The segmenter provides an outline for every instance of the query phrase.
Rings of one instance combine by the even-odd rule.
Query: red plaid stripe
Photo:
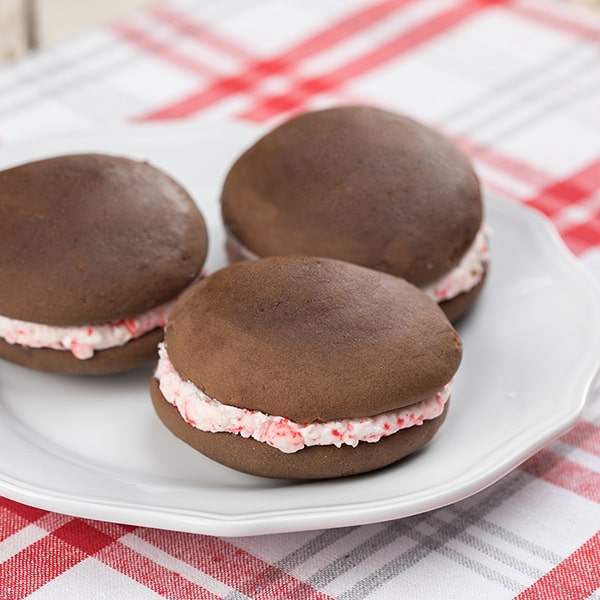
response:
[[[375,69],[391,60],[395,60],[399,57],[436,37],[440,32],[449,30],[481,10],[491,5],[500,3],[500,0],[474,0],[470,2],[465,2],[435,15],[401,35],[377,47],[360,57],[338,67],[333,71],[319,77],[296,81],[294,87],[284,94],[274,95],[257,100],[254,107],[240,115],[243,118],[258,122],[266,121],[282,113],[301,110],[306,107],[312,96],[336,90],[346,82]]]
[[[254,90],[264,78],[276,75],[292,75],[299,63],[337,44],[383,20],[395,11],[400,10],[413,0],[385,0],[358,11],[293,47],[287,49],[276,57],[242,64],[239,75],[218,78],[201,90],[171,105],[139,117],[141,121],[147,120],[181,118],[195,114],[222,100],[232,94],[247,93]],[[419,26],[381,46],[329,74],[310,79],[291,78],[289,91],[282,95],[273,95],[255,99],[255,106],[240,116],[257,121],[263,121],[286,112],[302,108],[310,97],[322,92],[336,89],[347,79],[368,71],[428,41],[441,31],[456,25],[476,12],[492,4],[497,4],[500,0],[473,0],[439,13]],[[205,37],[203,28],[181,27],[181,21],[171,15],[169,23],[179,28],[180,33],[191,34],[216,47],[240,57],[239,49],[213,35],[209,38]],[[144,46],[159,52],[159,46],[143,39]],[[129,41],[138,42],[141,37],[127,35]],[[167,53],[161,57],[168,61],[172,58]]]
[[[31,523],[33,523],[48,513],[46,511],[24,505],[13,501],[6,498],[0,497],[0,522],[2,525],[0,532],[0,541],[4,540]]]
[[[565,179],[554,182],[542,189],[536,197],[529,200],[528,204],[535,207],[545,214],[552,218],[557,216],[561,210],[571,205],[580,203],[581,201],[595,193],[600,189],[600,160],[597,160]]]
[[[600,456],[600,426],[587,421],[581,421],[572,429],[561,438],[562,442],[569,444],[595,456]]]
[[[600,531],[547,574],[517,596],[514,600],[540,600],[544,599],[561,600],[583,600],[590,597],[600,586]]]
[[[525,200],[529,205],[535,207],[553,220],[566,243],[574,253],[580,253],[600,242],[600,201],[585,202],[597,194],[600,189],[600,160],[596,160],[577,172],[562,180],[556,181],[544,188],[533,198]],[[573,207],[578,207],[581,212],[580,218],[574,221],[569,217],[569,213],[573,211]]]
[[[241,54],[246,61],[240,66],[240,75],[219,77],[209,85],[188,97],[152,113],[138,117],[138,121],[180,118],[192,115],[221,101],[230,95],[239,93],[252,91],[265,77],[284,74],[300,61],[320,52],[346,39],[353,34],[381,20],[411,0],[385,0],[354,13],[325,30],[310,37],[296,46],[288,49],[277,57],[266,60],[256,60],[248,62],[249,57],[247,52],[241,52],[236,48],[234,53],[238,58]],[[180,33],[191,34],[217,49],[224,49],[231,54],[231,43],[221,40],[214,34],[209,38],[203,35],[203,29],[181,28],[181,21],[172,14],[169,22],[179,28]],[[169,56],[163,56],[167,61]]]
[[[205,587],[139,553],[121,541],[124,536],[131,533],[167,554],[192,566],[203,574],[249,597],[267,600],[276,597],[307,600],[329,600],[329,596],[298,579],[220,538],[149,529],[137,529],[131,526],[72,518],[31,507],[0,497],[2,523],[8,524],[1,534],[4,539],[34,524],[48,532],[43,537],[10,557],[0,565],[0,591],[9,590],[11,600],[22,600],[89,557],[93,557],[165,598],[195,598],[213,600],[219,597]]]
[[[164,598],[172,600],[180,600],[184,598],[192,598],[200,600],[215,600],[219,597],[204,587],[191,581],[175,571],[162,566],[151,559],[120,543],[116,543],[101,549],[96,558],[105,564],[158,594]]]
[[[0,565],[0,581],[6,590],[10,590],[10,600],[19,600],[26,597],[76,565],[86,558],[94,555],[104,548],[112,544],[129,529],[125,527],[108,523],[99,528],[80,519],[71,519],[49,532],[46,536],[12,556]],[[12,507],[22,514],[23,510],[14,502]]]
[[[332,598],[287,573],[220,538],[207,536],[146,529],[139,531],[138,535],[143,539],[200,570],[251,598],[255,600],[269,600],[273,598],[283,598],[309,600],[327,600]]]
[[[596,472],[566,458],[553,453],[551,450],[546,449],[541,451],[522,465],[522,469],[538,478],[600,504],[600,473]]]
[[[600,223],[598,219],[598,213],[592,216],[592,220],[561,232],[563,239],[574,254],[579,255],[591,248],[598,246],[600,242]]]
[[[589,597],[595,591],[600,588],[600,530],[564,560],[516,597],[516,600],[534,600],[549,598],[560,600],[582,600]],[[569,491],[594,502],[600,503],[600,473],[556,454],[549,449],[543,449],[521,466],[523,470],[553,485]],[[596,456],[600,456],[600,427],[590,422],[582,421],[561,438],[562,442]]]

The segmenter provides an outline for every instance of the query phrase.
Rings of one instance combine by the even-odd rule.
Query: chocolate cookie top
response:
[[[239,263],[216,272],[184,293],[172,311],[166,331],[166,346],[172,363],[183,379],[191,381],[208,395],[222,403],[290,418],[298,422],[309,422],[374,415],[414,403],[432,395],[449,382],[459,366],[462,348],[459,338],[437,305],[416,288],[402,279],[337,260],[289,256]]]
[[[276,128],[241,155],[229,171],[222,190],[222,213],[225,224],[244,245],[260,256],[283,254],[305,254],[337,258],[400,276],[419,286],[433,282],[454,267],[471,244],[482,221],[482,207],[479,183],[469,160],[452,142],[433,130],[401,115],[370,107],[339,107],[300,115]]]
[[[187,192],[166,174],[146,163],[117,157],[94,154],[84,154],[51,158],[0,171],[0,315],[33,322],[55,325],[74,325],[102,322],[134,316],[172,299],[194,279],[201,269],[207,253],[207,233],[203,217]]]

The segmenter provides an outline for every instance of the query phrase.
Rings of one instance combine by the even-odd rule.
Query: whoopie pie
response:
[[[230,261],[276,255],[301,254],[337,258],[402,277],[421,288],[440,304],[450,319],[455,320],[469,308],[482,288],[489,259],[479,180],[468,157],[450,140],[436,131],[408,117],[374,107],[362,106],[345,106],[301,114],[283,123],[265,135],[243,153],[230,168],[223,185],[221,199],[223,220],[228,233],[227,247]]]
[[[169,308],[177,296],[200,275],[207,252],[207,232],[203,217],[187,191],[165,173],[145,162],[98,154],[80,154],[49,158],[17,166],[0,173],[0,358],[43,371],[79,374],[103,374],[126,370],[154,359]]]
[[[431,441],[447,414],[451,383],[461,360],[462,342],[439,306],[413,285],[400,278],[339,260],[285,255],[237,263],[215,272],[181,295],[170,314],[157,368],[151,381],[151,396],[157,415],[173,434],[205,455],[231,468],[260,476],[295,479],[320,479],[362,473],[392,464]]]

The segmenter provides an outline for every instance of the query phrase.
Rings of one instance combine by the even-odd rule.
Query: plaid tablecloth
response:
[[[224,116],[270,125],[298,111],[341,103],[371,103],[408,113],[448,133],[472,155],[486,188],[534,207],[549,216],[571,250],[600,277],[600,17],[558,2],[515,0],[231,0],[210,1],[173,0],[0,70],[0,143],[3,147],[39,136],[101,128],[118,123]],[[239,538],[213,537],[86,520],[31,507],[0,497],[0,599],[133,598],[339,598],[521,598],[600,599],[600,398],[597,394],[587,405],[582,419],[572,430],[485,491],[451,506],[397,521],[353,527]]]

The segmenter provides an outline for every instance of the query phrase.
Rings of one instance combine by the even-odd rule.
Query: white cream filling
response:
[[[0,337],[8,343],[31,348],[44,348],[71,352],[75,358],[83,360],[92,358],[95,351],[119,347],[155,329],[166,327],[168,315],[176,300],[174,299],[137,316],[105,323],[76,326],[55,326],[18,320],[0,316]],[[197,282],[207,275],[204,267],[191,283]]]
[[[472,289],[481,281],[487,264],[489,260],[489,247],[488,243],[489,233],[489,228],[483,224],[470,247],[463,256],[459,264],[448,273],[433,283],[421,289],[430,297],[438,303],[455,297]],[[239,241],[231,232],[227,231],[227,245],[234,253],[238,254],[245,260],[254,260],[260,257]]]
[[[92,357],[95,351],[122,346],[131,340],[137,338],[154,329],[164,327],[166,323],[168,314],[175,301],[171,301],[135,317],[102,324],[95,324],[80,326],[53,326],[18,320],[0,316],[0,337],[10,344],[15,344],[31,348],[47,348],[57,350],[70,351],[76,358],[84,360]]]
[[[285,453],[293,453],[309,446],[333,445],[337,447],[344,445],[357,446],[359,442],[376,442],[405,428],[421,425],[426,420],[433,419],[441,415],[450,395],[451,381],[435,395],[410,406],[375,416],[356,419],[342,419],[333,421],[313,423],[298,423],[282,416],[276,416],[224,404],[208,396],[191,382],[182,380],[170,361],[166,347],[162,342],[159,346],[159,358],[154,377],[158,380],[161,392],[167,401],[176,407],[184,420],[197,429],[208,432],[226,432],[263,442]]]
[[[439,303],[445,300],[449,300],[474,288],[482,279],[486,266],[489,261],[489,246],[488,242],[490,231],[484,223],[477,233],[473,242],[462,258],[458,265],[438,280],[422,289],[430,298]]]

